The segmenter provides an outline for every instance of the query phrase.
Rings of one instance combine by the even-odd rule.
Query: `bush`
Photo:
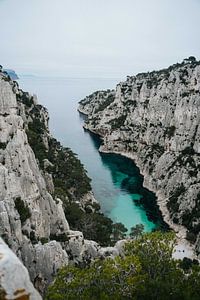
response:
[[[103,99],[105,100],[101,103],[100,103],[98,107],[95,111],[95,113],[100,112],[98,111],[102,111],[107,107],[114,101],[115,97],[113,94],[109,94],[106,99]]]
[[[20,216],[20,218],[22,225],[24,224],[27,219],[31,217],[31,215],[30,211],[28,207],[21,198],[22,197],[18,197],[14,200],[15,204],[15,207],[17,210]]]
[[[110,120],[109,123],[110,124],[112,129],[115,130],[113,129],[117,129],[124,125],[124,123],[126,119],[126,115],[121,115],[120,117]]]
[[[180,260],[180,267],[185,271],[189,271],[187,270],[191,269],[193,263],[192,259],[186,257],[185,256],[181,262]]]
[[[112,244],[111,237],[113,228],[112,227],[112,220],[108,218],[101,213],[97,211],[93,212],[93,213],[85,211],[81,208],[80,207],[77,203],[72,202],[65,205],[64,208],[66,218],[68,221],[71,229],[74,230],[78,230],[82,231],[85,238],[87,239],[94,240],[100,244],[100,245],[105,246],[109,244]]]
[[[180,185],[180,187],[179,185],[171,195],[170,194],[169,200],[167,204],[167,208],[173,213],[178,212],[179,208],[178,198],[183,194],[185,193],[186,189],[183,184],[182,182]]]
[[[72,266],[65,267],[60,270],[54,282],[49,288],[47,293],[46,300],[70,300],[81,299],[88,300],[92,299],[101,300],[126,300],[130,299],[137,300],[176,300],[180,299],[187,300],[189,299],[194,300],[200,299],[200,293],[199,289],[200,279],[200,268],[197,264],[192,266],[189,273],[185,274],[183,268],[180,268],[179,261],[172,258],[174,242],[174,237],[172,233],[165,234],[158,232],[143,235],[140,239],[127,243],[125,250],[125,255],[122,257],[108,258],[104,260],[97,260],[89,265],[84,267]]]
[[[28,125],[27,131],[26,131],[29,143],[34,152],[35,156],[39,161],[40,168],[44,170],[44,165],[43,163],[44,159],[47,159],[54,165],[45,170],[52,174],[54,184],[55,188],[55,196],[61,198],[61,200],[65,201],[66,196],[74,200],[78,200],[91,190],[90,179],[85,171],[83,166],[80,161],[72,151],[68,148],[64,148],[57,140],[53,138],[48,135],[48,130],[46,127],[44,118],[43,114],[41,110],[42,106],[38,105],[34,105],[31,110],[29,109],[32,102],[29,103],[27,99],[31,101],[25,92],[25,96],[20,96],[21,101],[25,104],[29,115],[32,121]],[[48,141],[48,151],[44,140],[44,136]],[[70,193],[71,189],[74,191]]]
[[[196,236],[193,232],[189,231],[187,231],[186,238],[186,239],[192,243],[195,243],[196,241]]]
[[[58,234],[51,234],[50,236],[50,240],[55,240],[59,242],[65,242],[69,240],[69,239],[66,233],[64,233],[60,234],[56,235]]]
[[[42,237],[41,239],[40,237],[40,242],[43,244],[48,243],[48,238]]]
[[[0,141],[0,149],[4,149],[3,150],[7,147],[7,143],[3,142],[5,143],[1,143]]]
[[[175,126],[169,126],[171,127],[167,127],[165,133],[169,138],[173,137],[175,132],[176,128]]]
[[[37,244],[38,242],[38,241],[35,235],[35,231],[31,231],[30,234],[30,239],[32,243],[33,244]]]
[[[20,101],[21,102],[26,106],[30,108],[33,104],[34,103],[33,101],[33,97],[30,97],[29,93],[25,93],[25,92],[21,95],[17,95],[17,101]]]

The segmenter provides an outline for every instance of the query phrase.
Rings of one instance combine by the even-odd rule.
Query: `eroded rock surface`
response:
[[[73,202],[79,205],[82,210],[89,209],[91,213],[98,206],[91,190],[90,181],[82,165],[70,149],[62,147],[60,143],[50,135],[48,124],[48,112],[43,106],[39,105],[36,97],[22,91],[16,82],[12,81],[7,75],[0,70],[0,235],[28,269],[32,281],[39,292],[43,294],[59,269],[69,263],[86,263],[99,256],[103,256],[100,246],[95,242],[84,239],[82,232],[70,230],[69,225],[65,217],[66,203]],[[9,288],[9,283],[12,277],[21,276],[20,269],[18,273],[13,268],[13,275],[8,268],[6,288]],[[113,247],[103,251],[107,254],[114,252]],[[12,290],[12,283],[10,289]]]
[[[30,300],[38,300],[42,299],[41,297],[34,287],[30,280],[29,275],[27,270],[16,256],[3,241],[0,237],[0,300],[12,299],[21,300],[19,299]]]
[[[186,237],[196,245],[196,250],[200,252],[200,159],[200,63],[191,57],[178,64],[171,66],[167,69],[139,74],[135,76],[128,76],[127,80],[118,84],[115,91],[104,91],[96,92],[81,101],[79,107],[79,111],[89,116],[85,124],[85,128],[100,135],[103,141],[100,151],[120,153],[135,160],[144,176],[144,185],[157,194],[159,205],[162,211],[166,222],[172,226],[178,233],[180,237]]]

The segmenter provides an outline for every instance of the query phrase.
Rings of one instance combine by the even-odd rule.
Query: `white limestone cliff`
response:
[[[166,69],[149,73],[142,73],[135,76],[128,76],[126,81],[118,84],[115,91],[104,91],[96,92],[81,101],[78,110],[88,116],[84,127],[89,130],[100,135],[103,141],[99,151],[118,153],[129,157],[135,161],[144,177],[144,185],[149,189],[157,194],[159,206],[167,223],[176,230],[180,238],[186,237],[196,245],[197,254],[200,252],[200,130],[200,63],[191,58],[180,64],[174,65]]]
[[[12,299],[16,299],[37,300],[41,300],[42,298],[34,287],[30,280],[29,275],[27,270],[16,256],[3,241],[0,237],[0,300]]]
[[[62,155],[61,164],[72,153],[66,150],[50,135],[48,127],[48,113],[46,109],[37,103],[37,99],[19,89],[18,84],[9,79],[10,78],[0,71],[0,235],[9,246],[24,264],[29,272],[31,280],[39,292],[43,295],[47,287],[61,267],[70,263],[78,263],[87,262],[99,256],[103,256],[101,248],[96,242],[85,240],[81,232],[70,230],[69,225],[65,217],[63,206],[63,202],[55,195],[55,191],[52,173],[48,172],[48,168],[56,167],[57,157],[60,151]],[[54,164],[47,159],[47,158],[40,160],[40,148],[37,159],[30,145],[27,134],[29,129],[29,123],[33,122],[34,116],[39,125],[37,129],[41,131],[39,138],[33,146],[42,143],[44,153],[51,152],[51,156],[55,155]],[[93,210],[92,205],[96,201],[91,190],[82,193],[76,191],[74,187],[70,187],[68,192],[72,199],[80,204],[81,208],[88,204]],[[7,268],[6,278],[12,279],[12,276],[20,276],[23,269],[16,274],[12,274]],[[7,281],[6,290],[12,289],[12,285]],[[107,253],[112,253],[114,248],[107,249]],[[0,263],[0,275],[3,270]],[[39,295],[38,298],[29,298],[32,299],[40,299]]]

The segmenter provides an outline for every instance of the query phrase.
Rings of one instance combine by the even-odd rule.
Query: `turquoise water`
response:
[[[50,129],[53,134],[63,145],[71,148],[78,156],[87,169],[88,173],[92,180],[92,186],[96,199],[100,202],[103,213],[110,217],[115,222],[121,222],[129,229],[136,224],[141,223],[145,226],[145,231],[150,231],[155,227],[155,223],[159,224],[162,223],[158,210],[155,204],[155,195],[143,188],[143,179],[139,172],[139,170],[131,160],[115,154],[101,154],[97,151],[100,144],[99,138],[83,129],[84,117],[77,112],[78,101],[94,91],[109,88],[114,88],[119,79],[80,79],[58,78],[45,78],[20,76],[19,84],[25,90],[38,95],[39,102],[48,108],[50,115]]]

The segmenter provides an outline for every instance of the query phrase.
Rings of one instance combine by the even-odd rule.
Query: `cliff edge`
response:
[[[115,248],[101,248],[97,242],[84,239],[82,232],[77,230],[70,230],[66,215],[70,216],[71,212],[69,208],[75,206],[76,211],[84,213],[87,209],[91,214],[100,208],[92,193],[89,179],[82,165],[75,155],[69,148],[65,148],[50,134],[48,126],[48,113],[46,109],[37,103],[37,98],[21,90],[17,82],[13,81],[6,73],[0,70],[0,235],[7,244],[24,264],[28,270],[32,281],[39,292],[43,294],[59,269],[70,262],[75,263],[82,263],[87,262],[96,257],[106,254],[116,255],[120,252]],[[13,274],[9,273],[10,279]]]
[[[116,90],[98,91],[79,102],[79,111],[88,116],[84,127],[102,137],[102,144],[99,151],[119,153],[131,158],[136,162],[144,176],[144,185],[157,194],[159,205],[165,220],[177,233],[180,238],[187,238],[196,248],[197,254],[200,253],[200,63],[192,56],[182,62],[171,66],[166,69],[145,73],[141,73],[135,76],[128,76],[127,80],[118,84]]]

